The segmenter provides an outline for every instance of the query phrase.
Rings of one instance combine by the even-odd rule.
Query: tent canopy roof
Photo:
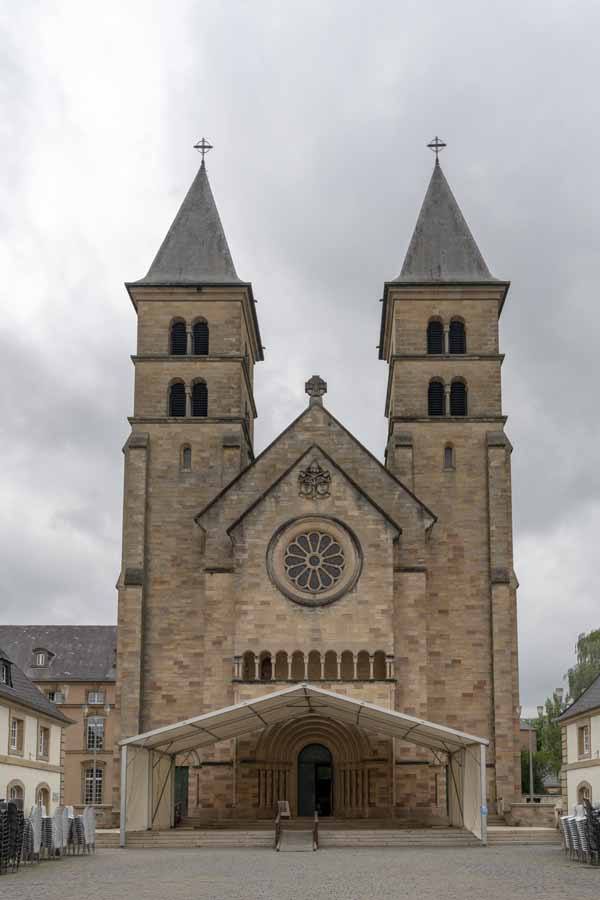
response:
[[[196,748],[200,748],[262,729],[268,726],[308,715],[316,715],[359,727],[364,730],[402,739],[436,750],[452,753],[470,745],[488,745],[488,740],[363,701],[358,700],[305,683],[296,685],[227,707],[130,737],[120,742],[121,746],[134,745],[172,755]]]

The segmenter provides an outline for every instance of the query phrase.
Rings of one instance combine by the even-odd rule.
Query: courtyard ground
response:
[[[264,849],[209,850],[205,849],[169,850],[98,850],[95,856],[73,857],[23,868],[18,874],[0,877],[0,895],[16,900],[31,900],[42,897],[46,900],[141,900],[322,900],[358,900],[410,898],[416,900],[464,900],[465,896],[480,900],[520,900],[553,900],[557,898],[597,899],[600,895],[600,869],[570,862],[558,846],[522,846],[489,848],[436,848],[329,849],[311,853],[278,853]]]

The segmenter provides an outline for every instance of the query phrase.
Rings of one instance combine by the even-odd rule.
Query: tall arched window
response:
[[[90,766],[85,768],[84,777],[84,804],[89,805],[101,805],[103,802],[103,769],[98,766]]]
[[[208,323],[204,320],[198,320],[193,326],[193,353],[196,355],[208,355],[209,351],[209,328]]]
[[[299,651],[295,651],[292,655],[291,675],[291,679],[295,681],[304,681],[305,676],[304,654]]]
[[[187,340],[186,325],[184,321],[180,320],[176,320],[171,324],[170,337],[170,353],[173,355],[185,355],[187,352]]]
[[[319,651],[309,651],[308,660],[308,679],[312,681],[318,681],[321,677],[321,656]]]
[[[357,658],[357,679],[368,680],[370,677],[370,664],[369,653],[366,651],[359,651]]]
[[[457,380],[452,382],[450,394],[450,416],[467,416],[467,389],[464,382]]]
[[[444,468],[449,469],[453,469],[455,466],[455,459],[454,448],[451,444],[447,444],[444,449]]]
[[[19,809],[23,809],[24,803],[24,788],[21,782],[15,781],[8,785],[7,796],[8,800],[14,802]]]
[[[338,676],[337,667],[337,654],[333,651],[326,651],[325,656],[325,669],[324,673],[326,679],[336,680]]]
[[[186,414],[186,397],[185,386],[183,382],[175,382],[170,386],[169,393],[169,416],[176,417],[184,417]]]
[[[341,680],[353,680],[355,676],[354,665],[354,657],[352,651],[343,651],[341,655]]]
[[[452,319],[449,328],[449,352],[452,354],[462,354],[466,353],[466,333],[464,323],[458,319]]]
[[[438,320],[432,320],[428,323],[427,332],[427,354],[444,354],[444,334],[442,322]]]
[[[374,655],[374,678],[377,680],[385,680],[387,676],[386,668],[386,659],[384,651],[376,651]]]
[[[430,382],[428,390],[428,416],[445,416],[445,390],[443,382],[439,380],[435,380]]]
[[[193,384],[192,391],[192,416],[199,417],[206,417],[208,414],[208,392],[206,383],[202,381],[197,381]]]

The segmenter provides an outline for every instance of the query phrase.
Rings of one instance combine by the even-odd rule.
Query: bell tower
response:
[[[132,357],[135,373],[134,408],[130,435],[124,447],[125,463],[122,563],[119,579],[118,687],[121,710],[122,738],[139,732],[149,723],[182,718],[198,708],[198,685],[202,682],[204,619],[207,613],[198,579],[200,547],[194,516],[253,459],[253,425],[256,412],[253,388],[255,363],[264,358],[251,284],[238,278],[208,179],[204,155],[211,146],[203,139],[196,147],[203,153],[200,168],[145,278],[125,284],[138,318],[136,354]]]
[[[512,801],[520,792],[516,590],[517,584],[513,569],[510,455],[513,448],[505,434],[501,395],[501,367],[504,358],[499,349],[498,322],[510,284],[492,276],[446,180],[437,156],[443,144],[437,140],[430,145],[436,154],[433,172],[400,275],[384,285],[379,357],[388,363],[389,371],[385,412],[389,422],[385,466],[415,493],[438,517],[429,539],[427,570],[428,599],[427,622],[427,718],[491,738],[490,799]]]

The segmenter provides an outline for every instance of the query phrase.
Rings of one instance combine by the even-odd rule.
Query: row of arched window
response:
[[[427,354],[465,354],[467,351],[465,323],[459,319],[453,318],[450,322],[447,333],[443,323],[440,319],[433,319],[429,321],[427,329]]]
[[[199,319],[195,321],[189,330],[186,322],[182,319],[176,319],[171,323],[170,332],[170,353],[173,355],[208,355],[209,351],[209,326],[205,319]]]
[[[442,379],[435,378],[430,382],[428,390],[428,416],[468,416],[467,385],[462,379],[454,379],[448,388]]]
[[[269,650],[256,654],[249,650],[235,660],[234,676],[244,681],[283,681],[382,680],[393,677],[393,658],[382,651],[371,653],[365,650],[358,652],[347,650],[341,653],[331,650],[324,653],[314,650],[306,654],[300,650],[289,654],[283,650],[273,654]]]
[[[173,381],[169,387],[168,400],[168,415],[172,417],[208,417],[208,390],[206,382],[201,379],[196,379],[188,390],[182,380]]]

